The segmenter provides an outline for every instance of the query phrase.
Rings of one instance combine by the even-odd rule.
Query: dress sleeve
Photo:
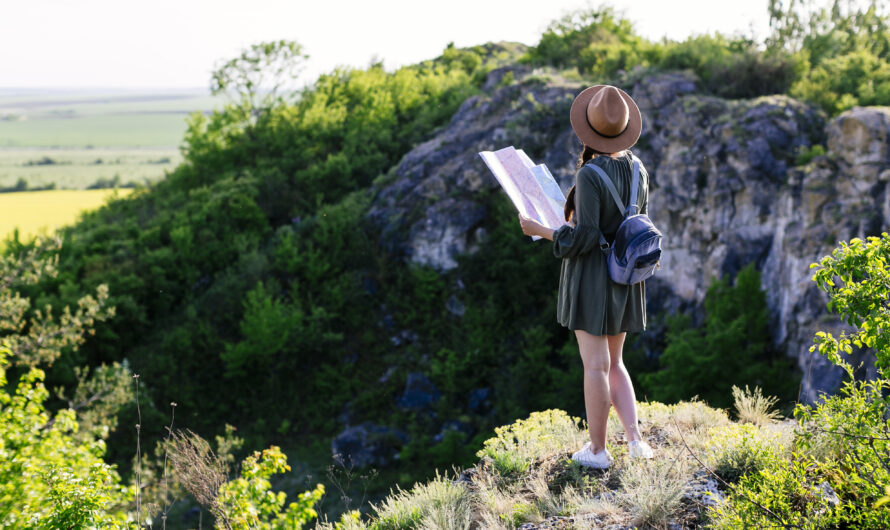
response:
[[[575,226],[564,225],[555,231],[553,238],[553,255],[558,258],[570,258],[586,254],[599,247],[600,230],[599,226],[600,210],[600,186],[592,180],[598,177],[591,168],[583,168],[576,173],[575,196],[575,214],[576,222]]]

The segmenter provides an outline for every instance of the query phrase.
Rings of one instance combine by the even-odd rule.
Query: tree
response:
[[[856,237],[848,243],[844,242],[829,256],[824,257],[819,263],[813,263],[810,268],[817,268],[812,280],[831,297],[828,307],[842,318],[849,325],[854,327],[853,331],[842,331],[837,338],[828,332],[818,332],[810,351],[818,351],[843,368],[852,376],[852,368],[841,356],[852,353],[853,346],[870,348],[875,352],[877,368],[885,378],[890,364],[890,234],[885,232],[879,237],[869,237],[864,241]]]
[[[58,323],[54,320],[49,305],[29,316],[30,300],[19,293],[16,288],[39,282],[42,277],[54,275],[56,258],[45,255],[58,249],[59,241],[52,238],[21,254],[0,256],[0,528],[124,528],[128,522],[126,507],[135,492],[134,488],[123,486],[115,469],[101,460],[106,448],[100,430],[91,428],[81,433],[73,408],[64,409],[51,416],[43,406],[49,394],[43,383],[44,371],[36,366],[41,363],[51,363],[60,356],[63,348],[76,347],[83,342],[85,333],[92,333],[95,322],[113,314],[113,308],[106,308],[107,286],[99,286],[97,300],[89,296],[81,298],[74,314],[66,306]],[[16,381],[8,381],[7,370],[13,363],[28,368]],[[15,384],[15,391],[10,393],[8,388]],[[102,385],[91,387],[99,392]]]
[[[250,46],[238,56],[223,63],[211,75],[211,90],[214,95],[226,94],[237,103],[247,107],[253,116],[273,105],[282,98],[281,90],[292,84],[303,70],[309,56],[303,52],[302,46],[295,41],[280,40],[258,43]]]
[[[115,307],[105,308],[108,297],[108,288],[106,284],[98,285],[96,299],[88,294],[77,301],[77,310],[72,313],[69,307],[62,308],[61,316],[54,316],[50,305],[31,311],[31,300],[21,296],[15,288],[37,283],[43,277],[54,277],[57,273],[58,251],[61,247],[61,240],[55,238],[45,240],[19,256],[10,253],[0,257],[0,339],[11,353],[14,364],[33,368],[40,364],[52,365],[66,347],[76,349],[85,341],[84,333],[92,333],[95,323],[114,316]]]
[[[701,328],[692,327],[686,314],[669,319],[666,349],[658,359],[662,369],[651,374],[640,374],[641,381],[649,392],[648,397],[659,401],[674,402],[698,395],[712,406],[727,407],[731,404],[731,386],[736,385],[760,386],[768,394],[791,397],[790,392],[795,386],[792,376],[791,362],[771,346],[765,295],[760,286],[760,273],[750,264],[739,272],[734,286],[725,278],[715,281],[709,288],[705,298],[705,323]]]

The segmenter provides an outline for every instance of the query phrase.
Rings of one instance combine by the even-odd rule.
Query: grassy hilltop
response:
[[[666,405],[655,402],[640,403],[639,412],[643,435],[655,449],[656,457],[650,460],[631,459],[627,454],[622,427],[612,409],[609,420],[610,435],[607,444],[615,460],[610,470],[593,470],[573,462],[570,457],[587,439],[586,423],[557,409],[536,412],[514,423],[497,428],[497,435],[487,441],[477,455],[480,462],[466,469],[454,468],[407,489],[395,488],[388,497],[373,505],[372,516],[366,521],[320,522],[317,528],[478,528],[495,529],[570,528],[574,529],[652,527],[692,528],[707,525],[719,528],[732,528],[740,519],[726,504],[740,501],[729,489],[737,486],[741,475],[759,472],[787,457],[793,449],[796,421],[778,421],[769,410],[769,401],[757,392],[736,392],[736,421],[731,421],[726,411],[695,401]],[[801,502],[828,505],[825,500],[812,497]]]

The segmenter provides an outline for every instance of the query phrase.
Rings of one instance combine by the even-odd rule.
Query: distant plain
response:
[[[211,96],[207,89],[148,90],[90,90],[0,89],[0,189],[37,189],[52,186],[61,191],[43,191],[0,193],[0,240],[17,227],[27,236],[74,222],[81,211],[102,205],[112,190],[92,190],[88,188],[144,184],[161,179],[182,160],[179,148],[186,129],[186,120],[192,112],[208,112],[224,105],[225,99]]]
[[[179,150],[189,114],[196,111],[207,112],[224,104],[224,100],[209,95],[209,91],[200,89],[155,91],[117,90],[56,90],[0,89],[0,188],[11,187],[23,177],[31,188],[55,183],[57,188],[84,189],[101,179],[109,179],[118,175],[122,184],[160,179],[181,160]]]

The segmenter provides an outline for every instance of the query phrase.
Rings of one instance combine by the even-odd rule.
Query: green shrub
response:
[[[708,440],[705,444],[706,458],[709,467],[725,481],[734,483],[747,474],[753,473],[765,468],[772,462],[787,455],[791,440],[780,432],[762,429],[750,424],[731,424],[710,430]]]
[[[218,497],[219,512],[223,520],[233,528],[255,528],[263,530],[299,530],[318,515],[313,507],[321,498],[324,493],[324,487],[320,484],[313,490],[300,494],[296,502],[291,503],[283,510],[286,497],[285,492],[272,492],[269,479],[272,475],[290,470],[285,457],[278,447],[272,446],[267,449],[249,456],[243,461],[239,477],[225,483],[219,488]],[[222,522],[218,521],[217,528],[223,528]]]
[[[534,64],[545,64],[560,67],[576,66],[581,73],[597,79],[604,79],[612,76],[619,70],[628,69],[633,66],[647,63],[647,54],[652,45],[636,34],[630,21],[617,15],[612,8],[605,7],[596,10],[580,9],[566,15],[550,24],[535,47],[529,50],[526,60]]]
[[[824,146],[820,144],[815,144],[809,147],[801,146],[795,157],[795,165],[798,166],[806,165],[815,158],[819,156],[823,156],[826,154],[826,150]]]
[[[887,435],[890,430],[890,420],[886,419],[890,406],[888,395],[890,380],[882,377],[872,381],[846,381],[839,394],[825,398],[820,404],[814,406],[798,405],[795,414],[803,428],[797,444],[801,451],[814,460],[841,500],[840,520],[857,524],[861,528],[886,528],[890,523],[890,511],[877,505],[885,494],[884,485],[890,483],[890,471],[886,466],[890,459],[890,440]]]
[[[786,93],[794,80],[797,71],[802,67],[786,54],[765,54],[752,40],[741,38],[730,39],[719,34],[692,36],[681,42],[665,41],[659,51],[658,67],[667,70],[690,70],[696,73],[704,90],[721,97],[730,98],[751,98],[763,95]]]
[[[55,322],[50,307],[42,311],[30,311],[31,300],[21,294],[44,277],[53,277],[56,272],[53,251],[57,249],[56,242],[43,242],[35,249],[0,257],[0,528],[125,528],[133,519],[127,509],[136,492],[135,487],[124,486],[115,468],[104,462],[106,429],[92,424],[81,433],[74,408],[64,408],[52,414],[46,407],[49,392],[44,384],[45,372],[36,366],[57,362],[64,350],[84,343],[84,334],[92,334],[97,320],[103,320],[115,313],[104,304],[107,297],[106,285],[101,287],[98,301],[88,296],[79,299],[78,309],[72,312],[66,305],[59,320]],[[91,380],[88,384],[102,393],[109,390],[98,381]],[[103,418],[104,413],[93,411],[91,418]]]
[[[791,398],[797,387],[791,361],[774,349],[771,343],[765,294],[760,286],[760,273],[750,264],[739,272],[733,286],[726,278],[713,282],[709,287],[704,301],[705,321],[701,328],[692,328],[689,316],[679,315],[669,318],[665,349],[659,358],[660,371],[638,376],[648,397],[658,401],[674,402],[698,396],[712,406],[727,408],[732,404],[731,387],[735,385],[759,385],[766,392],[786,399]]]
[[[886,376],[890,335],[887,330],[890,286],[890,234],[844,242],[828,256],[811,266],[817,269],[812,277],[818,287],[830,295],[829,307],[854,328],[835,337],[827,332],[817,332],[811,351],[818,351],[844,370],[848,378],[837,395],[823,397],[820,403],[813,405],[798,404],[794,412],[799,424],[792,454],[788,457],[767,451],[757,465],[758,470],[742,476],[735,488],[720,505],[709,512],[715,528],[737,528],[740,524],[759,526],[782,524],[810,528],[887,528],[890,524],[890,510],[886,510],[886,484],[890,482],[890,421],[889,381]],[[876,353],[878,377],[871,381],[855,381],[853,368],[843,356],[852,352],[852,345],[872,347]],[[766,513],[755,502],[772,512]]]
[[[477,452],[478,458],[489,457],[494,461],[496,468],[506,474],[523,471],[534,461],[548,456],[577,449],[582,445],[585,435],[578,427],[579,418],[573,417],[558,409],[549,409],[544,411],[534,412],[527,418],[518,420],[511,424],[495,428],[496,436],[485,441],[482,449]]]
[[[886,7],[874,1],[862,4],[835,1],[828,5],[817,5],[810,3],[784,3],[778,0],[771,0],[769,8],[772,31],[766,43],[770,52],[792,54],[801,65],[789,91],[790,95],[808,100],[819,105],[831,116],[857,105],[887,105],[890,101],[890,27]]]
[[[890,234],[885,232],[879,237],[869,237],[864,240],[857,238],[842,243],[829,256],[823,257],[819,263],[812,264],[810,268],[817,268],[812,279],[830,296],[829,309],[836,313],[849,325],[856,329],[851,332],[843,332],[836,338],[829,332],[817,332],[811,352],[817,350],[836,364],[847,368],[848,364],[841,356],[852,353],[853,346],[872,348],[876,355],[876,367],[883,371],[890,367],[890,288]]]
[[[766,453],[759,470],[745,475],[719,504],[708,509],[709,528],[724,530],[743,528],[763,528],[779,526],[813,529],[820,528],[837,528],[839,508],[833,506],[828,493],[821,485],[824,481],[809,460],[796,453],[789,458]]]

